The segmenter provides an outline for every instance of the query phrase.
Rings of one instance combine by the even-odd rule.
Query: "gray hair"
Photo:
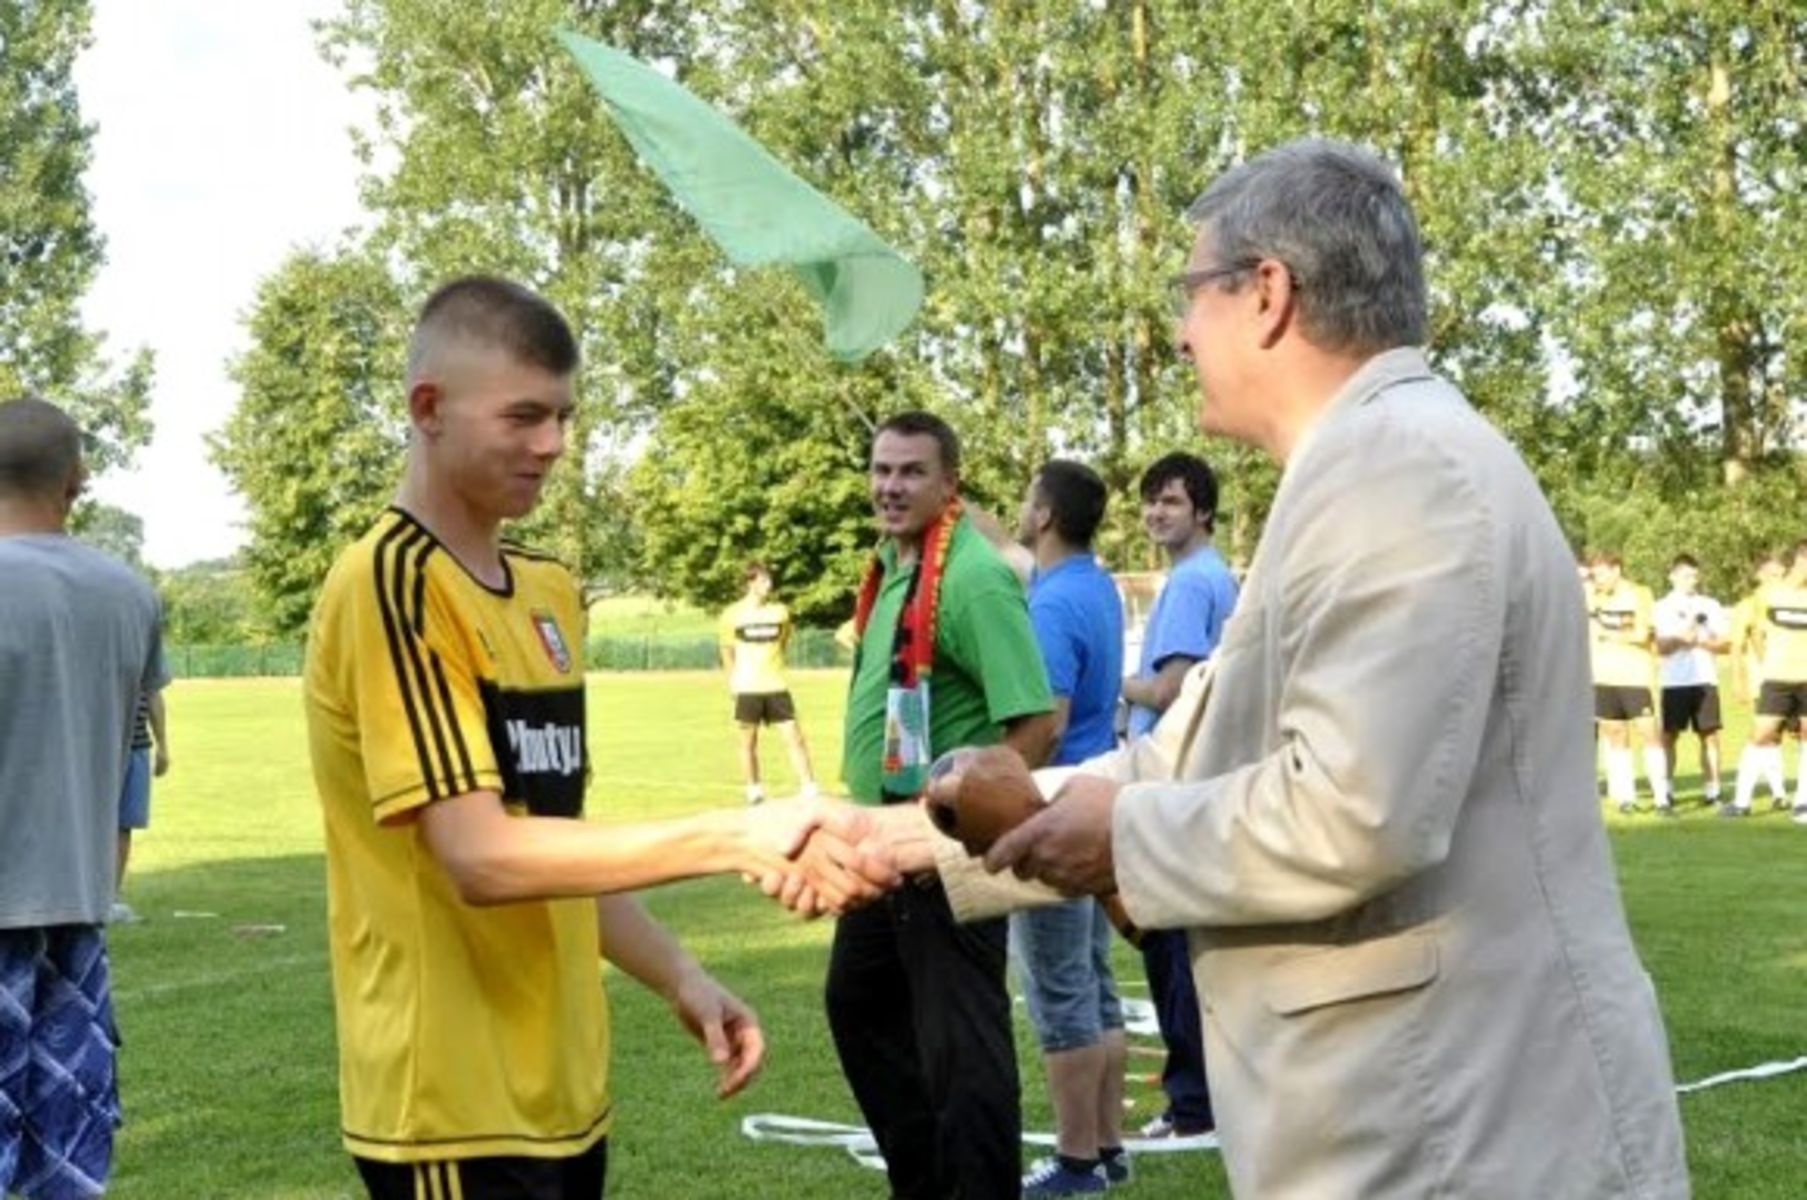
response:
[[[1186,216],[1198,227],[1208,226],[1217,260],[1224,266],[1270,258],[1284,263],[1294,274],[1301,331],[1315,344],[1329,350],[1373,352],[1426,341],[1427,305],[1422,263],[1423,252],[1415,219],[1393,171],[1374,154],[1346,143],[1303,138],[1276,147],[1218,177],[1190,206]]]
[[[61,408],[35,397],[25,396],[0,402],[0,495],[39,498],[63,492],[81,469],[82,439],[79,427]]]

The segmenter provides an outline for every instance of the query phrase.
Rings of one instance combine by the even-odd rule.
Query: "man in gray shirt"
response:
[[[80,430],[60,408],[27,397],[0,403],[0,1193],[36,1197],[103,1194],[119,1112],[115,1074],[116,1043],[102,926],[113,898],[118,810],[137,696],[166,684],[157,602],[149,586],[125,565],[68,537],[65,527],[84,480]]]

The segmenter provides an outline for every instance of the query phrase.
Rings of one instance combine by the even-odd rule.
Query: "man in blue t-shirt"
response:
[[[1087,897],[1011,915],[1010,933],[1030,1016],[1043,1052],[1056,1123],[1056,1155],[1037,1162],[1022,1182],[1025,1198],[1100,1192],[1129,1176],[1122,1146],[1121,1111],[1126,1052],[1121,1007],[1108,961],[1113,930],[1097,899]],[[1124,611],[1114,582],[1093,557],[1090,544],[1106,510],[1107,489],[1096,473],[1081,464],[1055,460],[1045,465],[1030,485],[1017,535],[1034,556],[1034,571],[1029,584],[1029,612],[1054,699],[1059,741],[1049,765],[1074,765],[1113,748],[1114,719],[1122,677]]]
[[[1177,696],[1186,671],[1212,654],[1236,600],[1238,586],[1212,542],[1218,497],[1215,475],[1202,459],[1184,452],[1173,452],[1152,463],[1139,480],[1145,528],[1170,559],[1171,571],[1146,624],[1138,671],[1122,684],[1123,699],[1131,705],[1129,731],[1131,738],[1147,733]],[[1143,1136],[1192,1135],[1216,1127],[1205,1077],[1200,1011],[1184,931],[1146,931],[1141,947],[1157,1016],[1168,1054],[1162,1077],[1168,1110],[1142,1129]]]
[[[1130,706],[1129,734],[1133,737],[1149,732],[1179,692],[1181,682],[1192,665],[1209,657],[1235,604],[1238,587],[1225,562],[1212,543],[1218,487],[1212,470],[1202,459],[1184,452],[1173,452],[1147,468],[1140,482],[1145,529],[1169,557],[1170,573],[1145,626],[1137,672],[1123,682],[1123,697]]]

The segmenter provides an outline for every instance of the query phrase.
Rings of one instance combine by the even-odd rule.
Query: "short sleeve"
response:
[[[1200,661],[1209,657],[1228,614],[1214,612],[1217,607],[1209,580],[1201,575],[1188,571],[1175,573],[1168,579],[1167,590],[1161,599],[1162,619],[1158,628],[1151,630],[1151,645],[1145,656],[1152,670],[1158,672],[1169,660],[1179,657]]]
[[[1075,694],[1082,665],[1080,658],[1081,641],[1071,608],[1054,598],[1032,596],[1028,602],[1032,626],[1047,674],[1049,687],[1054,696],[1070,698]]]
[[[480,790],[502,791],[503,780],[488,733],[473,643],[452,601],[422,577],[423,563],[414,556],[382,557],[389,552],[379,548],[375,571],[360,580],[346,580],[349,627],[340,652],[351,656],[346,668],[368,790],[377,820],[390,821],[430,802]]]
[[[1052,711],[1053,706],[1041,653],[1031,626],[1023,593],[1013,580],[1007,583],[981,585],[965,597],[950,613],[946,633],[959,660],[983,688],[989,718],[998,725],[1022,716]]]

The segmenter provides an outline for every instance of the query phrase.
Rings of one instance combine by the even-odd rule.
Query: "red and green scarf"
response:
[[[891,681],[895,686],[912,687],[932,672],[941,585],[955,530],[964,508],[957,496],[924,531],[916,570],[900,610],[892,654]],[[884,566],[881,557],[875,553],[869,564],[856,601],[855,636],[863,638],[883,582]]]

